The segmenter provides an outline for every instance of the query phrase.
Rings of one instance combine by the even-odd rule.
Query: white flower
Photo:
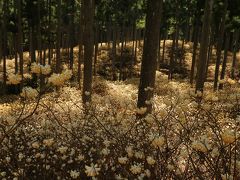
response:
[[[90,92],[86,91],[83,93],[87,96],[91,95],[90,94]]]
[[[71,170],[70,173],[71,178],[76,179],[80,176],[80,172],[79,172],[76,170]]]
[[[21,161],[24,157],[25,156],[21,153],[19,153],[18,156],[19,161]]]
[[[8,155],[5,159],[8,164],[11,160],[11,159]]]
[[[41,73],[41,69],[40,64],[38,64],[34,62],[33,64],[32,62],[31,68],[31,72],[36,74],[40,74]]]
[[[36,149],[40,148],[39,147],[39,143],[38,142],[34,142],[33,144],[32,142],[32,147]]]
[[[48,139],[43,140],[43,143],[44,145],[49,147],[52,146],[53,142],[54,144],[54,139],[52,138]]]
[[[142,168],[140,164],[136,165],[132,165],[130,168],[130,171],[134,174],[140,174],[142,170]]]
[[[68,147],[62,146],[58,148],[58,152],[62,153],[60,154],[65,154],[68,149]]]
[[[78,154],[77,160],[81,161],[84,160],[85,156],[84,158],[84,155],[80,154],[79,156]]]
[[[86,172],[87,176],[94,177],[98,175],[100,170],[100,167],[99,169],[97,164],[93,165],[95,164],[91,164],[91,166],[89,166],[85,165],[85,174]]]
[[[54,73],[49,77],[48,82],[53,84],[55,86],[62,86],[64,84],[64,80],[61,75],[62,74],[58,74]]]
[[[32,99],[36,98],[38,95],[38,91],[37,90],[30,87],[24,87],[22,90],[22,94],[21,92],[20,96],[25,98]]]
[[[103,148],[101,153],[106,156],[107,155],[110,153],[110,150],[106,148],[104,148],[104,150]]]
[[[156,162],[153,157],[149,156],[148,155],[147,159],[146,159],[148,164],[150,165],[154,165]]]
[[[46,66],[41,65],[40,68],[41,68],[41,72],[43,75],[47,75],[51,73],[51,66],[49,65],[44,65]]]
[[[148,169],[147,169],[144,171],[146,176],[149,178],[150,178],[151,174],[150,170]]]
[[[136,113],[140,115],[142,115],[146,113],[147,109],[146,107],[140,107],[142,108],[137,108]]]
[[[6,172],[4,171],[0,173],[0,174],[2,177],[6,176]]]
[[[156,148],[160,148],[164,145],[165,141],[165,138],[161,136],[157,138],[156,138],[153,140],[152,145]]]
[[[127,152],[129,157],[132,157],[133,155],[133,150],[132,146],[128,146],[127,148],[126,146],[126,152]]]
[[[138,151],[136,152],[135,152],[134,156],[139,159],[143,159],[145,157],[143,152]]]
[[[64,85],[65,81],[69,80],[72,76],[72,71],[67,69],[60,74],[53,73],[50,77],[49,76],[48,82],[53,84],[55,86],[60,86]]]
[[[122,164],[126,164],[128,160],[128,158],[126,157],[119,157],[118,160],[119,163]]]

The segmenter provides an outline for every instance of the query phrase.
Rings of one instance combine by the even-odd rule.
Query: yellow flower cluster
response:
[[[233,143],[235,141],[235,137],[234,132],[228,129],[226,129],[221,135],[222,139],[224,143],[229,144]]]
[[[163,137],[157,137],[159,138],[155,138],[152,143],[152,145],[156,148],[160,148],[164,145],[165,141],[165,138]]]
[[[67,69],[65,71],[60,74],[53,73],[49,78],[48,80],[50,84],[51,83],[55,86],[60,86],[64,85],[65,81],[69,80],[72,76],[72,71]]]
[[[192,144],[192,148],[196,150],[204,153],[208,151],[207,147],[201,142],[199,141],[194,141]]]
[[[18,74],[10,74],[9,73],[8,78],[7,84],[11,84],[15,85],[20,84],[20,83],[22,79],[20,75]]]
[[[91,166],[89,166],[85,165],[85,174],[86,172],[87,176],[92,177],[94,177],[98,175],[100,170],[100,167],[99,169],[97,164],[93,165],[95,164],[91,164]]]
[[[33,99],[37,97],[38,95],[38,91],[37,90],[30,87],[24,87],[22,90],[21,94],[19,95],[22,97],[29,99]]]
[[[32,63],[31,68],[31,72],[33,73],[47,75],[51,73],[51,69],[50,65],[44,65],[46,66],[42,65],[38,64],[40,63],[36,64],[38,63]]]

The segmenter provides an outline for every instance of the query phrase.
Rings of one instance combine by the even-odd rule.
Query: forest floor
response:
[[[153,113],[141,120],[136,119],[136,112],[142,112],[136,107],[139,79],[140,65],[142,50],[141,45],[137,52],[137,63],[134,67],[134,72],[131,77],[123,81],[112,81],[110,66],[111,60],[108,47],[105,43],[99,50],[97,66],[97,72],[106,72],[103,76],[94,76],[92,102],[87,108],[82,106],[81,93],[76,82],[68,82],[62,87],[55,91],[43,95],[40,100],[24,100],[15,95],[8,95],[0,98],[0,141],[1,145],[0,160],[0,176],[10,179],[16,177],[35,179],[41,177],[47,179],[54,177],[62,179],[73,179],[99,176],[99,180],[108,177],[116,177],[113,179],[139,179],[143,178],[156,179],[160,176],[166,179],[193,179],[197,178],[210,179],[214,176],[240,178],[240,132],[240,105],[238,101],[240,97],[240,86],[238,82],[228,79],[224,83],[224,89],[214,93],[211,78],[214,74],[214,62],[210,64],[208,72],[210,79],[206,84],[206,88],[203,94],[196,93],[189,83],[189,78],[182,78],[181,74],[174,76],[173,80],[169,81],[165,70],[161,69],[157,72],[154,98],[148,101],[153,104]],[[184,46],[183,61],[184,66],[188,72],[191,66],[192,44],[187,42]],[[165,62],[168,61],[171,48],[171,41],[167,40],[166,47]],[[14,60],[7,60],[8,71],[14,71]],[[231,66],[232,53],[228,52],[228,63],[228,73]],[[132,55],[127,53],[122,56],[127,59],[131,59]],[[78,48],[74,48],[74,56],[77,60]],[[28,53],[24,53],[25,62],[29,61]],[[29,76],[27,66],[25,66],[25,77]],[[216,59],[214,48],[211,62]],[[74,64],[74,75],[77,71],[77,64]],[[127,43],[127,48],[130,49],[131,45]],[[178,45],[181,47],[181,40]],[[121,56],[118,51],[117,56]]]

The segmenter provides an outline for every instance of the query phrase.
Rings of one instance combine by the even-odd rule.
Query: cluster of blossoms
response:
[[[17,74],[12,74],[14,73],[8,75],[8,79],[7,84],[11,84],[15,85],[20,84],[22,80],[21,75]]]
[[[39,93],[38,92],[37,90],[32,88],[33,87],[24,87],[22,90],[22,91],[20,95],[22,97],[29,99],[33,99],[37,97]]]
[[[38,63],[32,63],[31,68],[31,72],[37,74],[49,75],[51,72],[51,66],[49,65],[42,65]]]
[[[72,77],[72,71],[67,69],[65,70],[60,74],[53,73],[50,77],[49,76],[48,82],[53,84],[55,86],[61,86],[68,80]]]
[[[107,86],[105,95],[99,94],[93,89],[92,93],[93,101],[87,108],[87,112],[81,108],[81,93],[75,89],[66,86],[60,90],[60,96],[56,103],[56,97],[50,93],[45,96],[36,113],[30,117],[14,131],[6,135],[0,131],[0,140],[3,138],[0,154],[0,172],[0,179],[23,179],[40,177],[47,179],[105,179],[109,177],[116,179],[157,179],[161,177],[168,179],[195,179],[232,178],[239,179],[240,175],[239,129],[240,117],[232,113],[233,103],[237,103],[230,94],[236,94],[240,89],[230,89],[223,94],[215,93],[205,94],[200,92],[194,93],[184,84],[166,82],[166,87],[156,87],[159,94],[167,88],[169,94],[163,97],[156,95],[151,101],[154,111],[143,119],[136,119],[136,109],[139,114],[145,114],[146,108],[137,109],[134,86],[114,83],[100,86]],[[0,125],[4,126],[6,133],[19,120],[8,115],[9,119],[0,117]],[[71,70],[66,70],[62,72],[63,79],[71,78]],[[25,88],[23,92],[24,97],[33,90]],[[35,97],[36,93],[30,93],[29,97]],[[199,97],[203,98],[201,103],[197,101]],[[146,91],[154,91],[147,87]],[[91,92],[84,92],[87,96]],[[54,84],[53,77],[50,82]]]

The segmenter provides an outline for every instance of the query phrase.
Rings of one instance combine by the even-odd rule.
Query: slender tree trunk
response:
[[[121,48],[120,52],[121,50],[120,55],[120,63],[119,61],[120,64],[120,68],[119,66],[120,70],[119,80],[122,80],[123,66],[123,58],[124,44],[124,27],[122,27],[121,36],[121,41],[120,39],[121,43]]]
[[[162,60],[161,61],[163,65],[165,62],[165,54],[166,42],[167,36],[167,32],[166,30],[164,37],[162,51],[162,59],[161,57]],[[161,67],[161,62],[160,65]],[[159,68],[161,68],[160,66]]]
[[[60,71],[61,65],[61,56],[60,52],[61,36],[61,0],[56,1],[58,2],[57,5],[57,32],[56,47],[56,73],[60,73],[61,69]]]
[[[18,45],[17,38],[17,34],[14,34],[14,48],[15,62],[15,74],[18,74]]]
[[[82,1],[81,0],[81,4],[80,7],[81,5],[80,19],[79,26],[80,24],[79,37],[79,44],[78,59],[78,73],[77,78],[79,85],[79,89],[81,89],[81,79],[82,73],[81,69],[82,59],[82,53],[83,47],[82,49],[83,45],[82,47],[83,43],[83,18],[84,14],[83,13],[84,9]]]
[[[7,48],[7,28],[6,30],[7,26],[7,8],[8,4],[7,6],[7,1],[4,1],[3,6],[3,27],[2,31],[3,35],[2,36],[3,40],[2,44],[3,42],[3,94],[5,94],[6,90],[7,75],[6,72],[7,74],[6,64]]]
[[[22,48],[23,42],[22,26],[22,11],[21,13],[22,5],[22,0],[18,0],[17,2],[18,18],[18,48],[19,58],[20,74],[23,81],[23,65],[24,67],[23,58],[23,46]],[[20,89],[21,89],[23,85],[23,83],[21,80]]]
[[[216,91],[218,86],[219,70],[220,65],[221,61],[221,54],[223,41],[225,26],[225,22],[227,11],[228,4],[228,0],[225,0],[224,3],[224,9],[222,19],[220,25],[218,37],[217,42],[217,52],[216,56],[217,56],[215,69],[214,84],[214,91]]]
[[[94,54],[94,73],[93,73],[95,77],[96,75],[96,68],[98,53],[98,40],[99,42],[98,37],[98,30],[99,32],[98,27],[99,29],[98,25],[96,25],[95,34],[95,39]]]
[[[157,58],[158,56],[157,64],[158,62],[157,67],[159,70],[160,68],[160,64],[162,63],[161,60],[161,34],[162,34],[160,30],[159,29],[159,34],[158,47],[158,55]]]
[[[94,0],[83,0],[84,14],[84,60],[84,73],[83,86],[82,99],[84,104],[91,101],[92,85],[92,63],[94,44],[94,38],[93,40],[94,33],[93,29],[94,23],[94,10],[95,4]]]
[[[39,23],[37,27],[38,35],[38,46],[39,58],[39,62],[42,66],[43,64],[42,49],[42,41],[41,37],[42,39],[41,26],[41,2],[42,1],[38,0],[38,19]],[[40,77],[40,92],[42,92],[44,87],[45,81],[44,75],[41,72]]]
[[[157,65],[157,51],[158,47],[160,22],[161,14],[161,9],[163,2],[162,0],[157,1],[155,0],[147,0],[147,5],[146,28],[146,29],[144,41],[143,54],[141,69],[140,81],[138,93],[138,100],[137,104],[138,108],[146,107],[147,111],[144,113],[138,114],[138,117],[143,117],[145,116],[152,111],[152,107],[151,103],[146,103],[147,100],[151,100],[153,96],[153,90],[155,86],[155,80]],[[146,88],[151,88],[147,90],[146,89]]]
[[[233,58],[231,70],[231,78],[234,79],[235,77],[236,60],[236,54],[239,47],[239,43],[238,40],[239,42],[240,30],[236,30],[234,34],[235,34],[235,39],[234,43],[233,47],[234,45],[233,50]]]
[[[117,48],[116,49],[117,43],[117,36],[116,38],[117,34],[117,29],[115,24],[114,23],[113,32],[113,39],[112,54],[112,77],[113,81],[116,81],[117,80],[116,67],[115,68],[116,64],[116,60]]]
[[[208,49],[207,62],[205,73],[205,82],[207,79],[208,73],[208,69],[209,65],[212,60],[213,45],[214,41],[214,32],[213,34],[214,30],[213,32],[213,26],[211,31],[210,35],[211,33],[210,37],[210,41]]]
[[[135,38],[134,42],[135,40],[134,54],[134,64],[137,64],[137,56],[138,42],[138,29],[136,29],[135,32]]]
[[[200,52],[198,66],[197,71],[196,90],[197,91],[203,91],[205,80],[205,76],[207,61],[207,55],[209,43],[209,38],[211,23],[212,10],[213,4],[213,0],[210,0],[205,2],[204,16],[203,21],[203,26],[201,35]]]
[[[74,31],[75,33],[74,28],[74,14],[75,0],[71,0],[70,7],[71,5],[70,24],[70,28],[69,26],[70,32],[69,36],[70,40],[70,50],[69,54],[70,53],[69,57],[70,61],[70,69],[73,69],[74,61],[74,51],[73,53],[74,45],[74,33],[75,35]]]
[[[168,75],[168,79],[172,79],[173,71],[173,69],[175,65],[175,54],[176,48],[175,50],[176,46],[176,28],[173,36],[173,37],[171,49],[170,60],[169,71]]]
[[[52,52],[51,41],[51,13],[52,15],[51,6],[51,0],[48,0],[48,32],[49,30],[48,37],[48,62],[49,66],[51,64],[51,60],[52,56],[51,57]]]
[[[228,50],[229,46],[230,38],[228,33],[226,33],[225,43],[224,52],[224,57],[222,65],[222,69],[220,78],[222,81],[225,77],[226,67],[227,62]],[[223,84],[221,84],[223,83],[219,84],[219,89],[223,89]]]

